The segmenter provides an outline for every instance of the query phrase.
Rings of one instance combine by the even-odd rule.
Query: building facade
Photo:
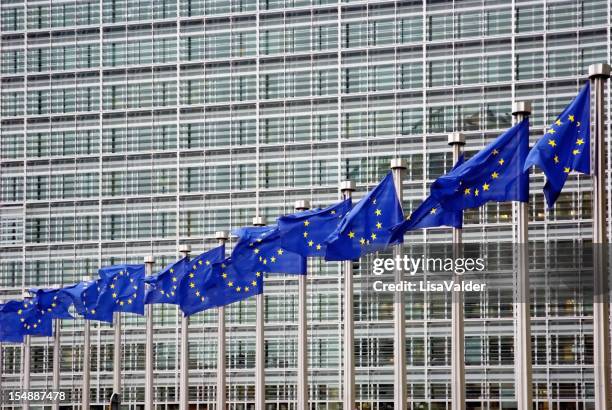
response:
[[[256,214],[273,223],[276,216],[293,211],[294,200],[307,199],[319,207],[339,199],[338,184],[347,178],[356,181],[358,199],[386,173],[391,159],[399,155],[407,161],[403,200],[406,213],[415,208],[428,192],[428,185],[453,165],[446,134],[456,131],[465,133],[470,155],[512,124],[511,105],[514,100],[532,100],[531,137],[533,142],[585,83],[588,64],[611,61],[611,0],[330,1],[326,0],[121,0],[37,1],[3,0],[0,5],[0,298],[18,297],[28,287],[75,283],[104,265],[121,262],[141,263],[145,255],[155,254],[156,270],[177,258],[178,244],[190,244],[195,254],[215,246],[214,232],[249,225]],[[534,399],[539,410],[591,409],[593,398],[592,316],[588,303],[578,303],[569,296],[533,294]],[[512,304],[497,294],[466,300],[467,395],[470,409],[514,409]],[[312,260],[309,267],[309,344],[311,404],[318,409],[342,408],[342,279],[338,264]],[[450,407],[450,299],[426,294],[407,302],[408,392],[412,409],[445,409]],[[266,409],[290,409],[296,405],[297,279],[273,275],[266,279]],[[356,294],[357,399],[363,409],[393,409],[392,303]],[[532,175],[530,236],[536,240],[581,242],[591,237],[591,191],[588,177],[572,176],[555,209],[547,210],[541,189],[544,179],[540,173]],[[228,307],[228,402],[231,409],[254,408],[255,303],[248,301]],[[215,408],[216,311],[193,316],[190,341],[191,402],[198,410]],[[156,400],[161,410],[178,408],[179,314],[174,306],[155,306]],[[139,409],[144,399],[144,318],[125,314],[123,341],[124,403]],[[492,204],[466,212],[465,240],[472,242],[512,242],[512,204]],[[78,408],[82,375],[82,320],[62,322],[61,387],[67,393],[66,409]],[[93,322],[91,399],[97,407],[105,403],[112,390],[112,327]],[[2,345],[2,407],[19,408],[7,395],[21,387],[22,348],[18,345]],[[32,388],[50,391],[52,342],[43,338],[32,341]],[[451,241],[449,229],[412,232],[406,239],[418,243]],[[367,280],[370,266],[367,259],[355,264],[357,279]],[[610,97],[607,87],[607,114],[610,119]]]

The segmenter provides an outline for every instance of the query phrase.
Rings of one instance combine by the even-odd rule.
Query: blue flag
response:
[[[232,252],[231,257],[234,267],[240,274],[248,276],[254,272],[296,274],[297,275],[306,274],[306,259],[301,255],[283,248],[281,244],[281,237],[277,226],[263,226],[261,227],[245,227],[238,229],[232,232],[240,238]]]
[[[105,285],[102,279],[88,281],[83,281],[71,286],[65,287],[61,290],[72,298],[76,311],[87,320],[93,320],[113,323],[113,310],[110,309],[112,302],[108,296],[105,296],[106,300],[106,308],[102,309],[98,309],[99,298],[101,289]]]
[[[53,319],[73,319],[72,315],[69,313],[69,309],[73,302],[71,297],[64,292],[63,292],[61,288],[51,289],[38,289],[34,288],[29,290],[35,294],[35,300],[42,314],[48,316]]]
[[[107,310],[132,313],[144,315],[144,264],[133,265],[121,264],[99,269],[99,275],[102,280],[102,284],[98,300],[98,310]]]
[[[281,239],[281,246],[285,249],[299,254],[305,257],[324,256],[326,248],[325,239],[337,228],[340,223],[342,218],[349,212],[352,206],[351,199],[347,199],[332,206],[322,209],[318,209],[308,210],[289,215],[283,216],[278,219],[278,227]]]
[[[49,337],[53,335],[52,324],[52,319],[48,315],[46,318],[38,308],[35,299],[29,298],[22,301],[8,301],[2,308],[2,314],[16,315],[19,331],[22,335],[41,336]],[[8,320],[14,323],[15,321],[14,317]]]
[[[10,301],[0,306],[0,342],[21,343],[23,340],[22,324],[18,315],[17,311],[21,306],[20,302],[14,301]]]
[[[241,273],[236,267],[232,259],[229,258],[213,267],[213,274],[220,279],[220,283],[211,293],[211,297],[217,306],[223,306],[252,297],[263,292],[263,272],[255,272]]]
[[[590,87],[588,81],[577,96],[556,119],[554,123],[549,127],[545,134],[534,146],[529,153],[524,166],[525,170],[534,165],[542,169],[546,176],[547,180],[543,190],[545,195],[548,207],[552,208],[562,189],[570,172],[575,171],[585,174],[590,174]]]
[[[463,220],[463,211],[448,211],[442,208],[437,200],[429,195],[410,216],[405,220],[391,228],[392,233],[390,242],[396,242],[402,239],[405,233],[410,230],[444,226],[461,228]],[[465,156],[461,155],[451,171],[463,164]]]
[[[528,173],[523,170],[528,151],[529,129],[528,120],[525,119],[508,130],[463,164],[437,179],[431,186],[431,196],[440,203],[441,207],[448,211],[478,207],[487,202],[492,201],[498,202],[511,201],[528,202]]]
[[[177,294],[178,296],[178,287],[184,275],[187,268],[187,258],[183,258],[169,265],[160,272],[155,275],[149,276],[145,278],[145,282],[150,285],[145,297],[145,304],[154,304],[158,303],[173,304],[179,304]]]
[[[186,262],[186,270],[178,287],[178,295],[177,300],[181,310],[188,316],[206,309],[217,306],[210,296],[211,289],[219,286],[221,280],[218,276],[214,275],[213,269],[214,265],[223,261],[225,257],[225,246],[222,245],[205,252],[194,258]]]
[[[401,239],[391,243],[390,239],[391,233],[390,229],[395,225],[403,221],[404,217],[394,184],[392,173],[390,171],[378,185],[356,204],[354,208],[348,212],[339,225],[326,240],[327,247],[324,259],[333,261],[356,259],[363,255],[383,248],[392,243],[400,243]]]

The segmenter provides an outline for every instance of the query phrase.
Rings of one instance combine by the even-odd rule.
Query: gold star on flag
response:
[[[190,273],[189,276],[191,278],[193,278],[195,275],[192,273]]]
[[[122,307],[124,305],[124,301],[120,301],[119,303]]]
[[[279,255],[282,255],[283,254],[283,250],[279,248],[277,251],[278,256]]]
[[[189,286],[191,287],[189,288],[195,288],[195,283],[194,282],[190,282]]]
[[[232,281],[230,281],[229,283],[228,281],[228,286],[230,287],[234,287],[232,286],[234,285]]]
[[[572,151],[573,155],[578,155],[580,152],[580,150],[576,149],[575,149]]]
[[[479,195],[479,190],[476,188],[474,192],[474,195],[477,196]]]
[[[112,293],[112,297],[115,298],[117,298],[117,293]]]
[[[259,277],[261,276],[261,272],[256,272],[256,276]]]
[[[489,184],[485,183],[484,183],[482,187],[484,191],[488,191],[489,189]]]
[[[555,147],[557,145],[555,140],[551,139],[549,139],[548,144],[549,145],[552,147]]]
[[[574,122],[575,118],[574,115],[569,115],[568,118],[570,122]]]
[[[224,272],[222,275],[223,278],[226,279],[228,275]]]
[[[547,132],[550,134],[554,134],[556,131],[552,128],[550,128]]]
[[[169,271],[170,273],[174,273],[174,269],[172,268],[170,268]]]
[[[308,237],[308,233],[306,230],[303,234],[303,237],[306,238]]]
[[[276,257],[272,256],[270,259],[270,261],[274,263],[276,261]]]
[[[257,282],[254,280],[250,283],[254,286],[256,286]]]
[[[351,239],[355,237],[355,233],[351,231],[351,232],[348,233],[349,238],[351,238]]]
[[[466,188],[464,191],[464,195],[469,195],[471,194],[471,190],[470,188]]]
[[[115,287],[115,285],[111,283],[111,285],[109,287],[112,289],[116,288]]]
[[[311,239],[308,243],[308,246],[311,247],[315,244],[314,243]]]
[[[498,178],[499,174],[497,172],[493,172],[491,175],[492,178],[494,179]]]
[[[561,126],[562,124],[561,120],[559,119],[558,118],[555,122],[555,123],[557,126]]]
[[[569,167],[565,167],[564,170],[565,173],[570,173],[570,171],[571,171]]]
[[[236,291],[239,292],[241,291],[241,287],[239,285],[237,288],[236,286]]]
[[[578,121],[576,123],[576,127],[580,127],[581,123],[582,122]]]
[[[497,162],[501,165],[503,165],[505,161],[504,160],[503,158],[501,159]]]
[[[382,224],[381,222],[377,222],[376,226],[379,230],[380,229],[382,228]]]
[[[333,209],[330,213],[330,214],[335,215],[336,213],[335,209],[334,211]]]
[[[582,138],[578,138],[580,139],[577,139],[576,144],[578,145],[582,145],[584,144],[584,140]]]
[[[172,277],[172,282],[177,282],[177,278],[176,277]]]
[[[558,155],[555,155],[553,159],[555,163],[559,163],[559,159]]]
[[[316,245],[316,250],[321,250],[321,245],[319,244]]]
[[[379,216],[383,213],[382,212],[380,209],[376,209],[375,211],[375,215]]]
[[[363,246],[366,242],[365,237],[364,239],[363,236],[360,240],[360,242]]]
[[[198,263],[200,265],[202,265],[202,260],[199,260]]]
[[[372,233],[371,235],[371,239],[374,240],[376,240],[377,236],[375,233]]]
[[[199,290],[198,289],[195,293],[195,295],[199,297],[201,294]]]
[[[206,262],[206,265],[210,265],[210,261],[208,259]]]
[[[436,208],[432,208],[430,212],[430,214],[435,215],[437,211],[437,210]]]
[[[496,149],[495,148],[492,152],[493,155],[498,155],[499,151]]]
[[[255,248],[254,251],[255,254],[258,254],[259,253],[259,249],[257,248]]]
[[[310,222],[307,220],[305,221],[304,222],[304,226],[309,226]]]

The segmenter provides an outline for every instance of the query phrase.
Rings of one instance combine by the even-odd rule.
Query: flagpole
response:
[[[113,320],[114,324],[114,340],[113,363],[113,391],[117,396],[120,405],[121,402],[121,355],[122,351],[121,330],[121,312],[113,312],[114,318]]]
[[[225,359],[226,355],[226,324],[224,306],[220,306],[218,309],[218,329],[217,342],[218,346],[217,361],[217,410],[225,410],[226,406],[226,363]],[[229,236],[228,232],[224,231],[216,231],[215,236],[220,246],[224,246]]]
[[[589,66],[589,77],[593,94],[594,110],[594,117],[591,121],[591,127],[592,143],[591,156],[593,187],[593,222],[594,290],[593,315],[594,375],[595,410],[602,410],[610,408],[610,343],[608,287],[607,245],[606,222],[606,194],[605,173],[607,168],[605,138],[605,100],[604,95],[606,82],[610,75],[611,69],[608,64],[594,64]]]
[[[532,349],[531,345],[530,312],[529,272],[528,259],[528,202],[519,202],[515,204],[518,208],[517,223],[518,268],[514,311],[515,316],[514,347],[515,387],[518,410],[532,410]],[[531,115],[531,101],[518,101],[513,104],[512,113],[518,123]]]
[[[146,333],[145,356],[145,385],[144,406],[145,410],[154,410],[154,341],[153,343],[154,334],[153,304],[147,304],[145,313],[146,315]],[[152,254],[144,257],[145,272],[145,276],[152,276],[153,270],[154,258]]]
[[[265,374],[264,323],[264,296],[262,291],[261,293],[256,295],[256,334],[255,369],[255,410],[265,410]],[[265,226],[266,222],[264,217],[259,216],[255,216],[252,222],[254,226]]]
[[[406,345],[405,312],[405,304],[403,292],[395,292],[394,297],[394,395],[395,410],[407,410],[407,405]],[[402,205],[403,191],[402,187],[403,173],[406,168],[405,160],[398,158],[391,160],[391,166],[395,187],[400,203],[400,208]],[[394,273],[395,277],[395,283],[400,283],[402,280],[402,272],[396,268]],[[401,257],[400,244],[393,248],[394,259]]]
[[[60,328],[61,324],[61,319],[55,318],[53,326],[54,330],[53,361],[52,386],[53,393],[60,392],[60,354],[61,332]],[[59,394],[54,394],[54,398],[52,408],[54,410],[59,410]]]
[[[181,317],[181,334],[180,357],[180,372],[179,395],[179,410],[189,410],[189,347],[188,343],[189,337],[189,318],[182,314]],[[184,244],[179,247],[179,252],[183,258],[188,258],[191,251],[191,246]]]
[[[343,382],[344,386],[343,397],[343,408],[349,410],[355,409],[355,400],[356,396],[355,389],[355,368],[354,345],[354,305],[352,260],[342,262],[344,278],[344,330],[343,337],[344,353],[343,357],[344,371],[344,377]],[[340,186],[340,190],[345,200],[352,198],[352,192],[355,191],[355,182],[346,180],[342,182]]]
[[[451,394],[452,410],[465,410],[465,365],[464,342],[464,296],[462,291],[453,291],[452,296],[451,337]],[[465,136],[461,133],[452,133],[448,135],[448,144],[452,147],[453,153],[453,164],[457,163],[465,145]],[[453,258],[460,258],[462,255],[462,228],[453,228],[452,232],[453,250]],[[455,273],[454,278],[455,283],[462,284],[464,275]]]
[[[308,350],[307,319],[307,287],[306,274],[298,275],[298,350],[297,373],[297,410],[307,410],[309,406],[308,364]],[[295,202],[294,207],[296,211],[305,211],[311,208],[309,200],[299,200]]]
[[[31,335],[24,335],[23,352],[23,380],[22,384],[23,388],[23,392],[28,393],[30,389],[30,378],[31,356]],[[25,410],[29,410],[30,406],[28,399],[23,400],[22,408]],[[31,297],[30,292],[24,290],[23,295],[23,299]]]
[[[82,410],[89,410],[90,404],[90,351],[91,347],[90,330],[90,324],[89,320],[84,319],[83,332],[84,337],[83,346],[83,365],[82,388]],[[85,282],[90,281],[92,277],[86,276],[81,279]]]

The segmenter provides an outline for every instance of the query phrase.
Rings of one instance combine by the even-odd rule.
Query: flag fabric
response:
[[[160,272],[155,275],[145,277],[145,282],[150,285],[146,293],[145,300],[145,304],[154,304],[161,303],[178,305],[178,287],[186,271],[188,263],[188,258],[183,258],[169,265]]]
[[[379,250],[393,243],[401,243],[401,237],[394,242],[390,241],[391,232],[390,228],[403,221],[404,217],[394,184],[392,172],[389,172],[377,186],[362,199],[345,215],[340,224],[330,235],[326,241],[325,259],[329,261],[349,260],[356,259],[365,254]]]
[[[177,301],[185,316],[189,316],[195,313],[215,306],[210,297],[209,290],[218,285],[219,279],[213,275],[213,266],[225,259],[225,246],[222,245],[205,252],[190,260],[186,261],[185,272],[178,286],[177,293]]]
[[[543,191],[545,195],[548,207],[552,208],[562,189],[570,172],[575,171],[585,174],[590,174],[590,86],[588,80],[583,88],[575,98],[556,119],[547,130],[543,137],[536,143],[529,153],[524,166],[525,170],[536,164],[543,171],[547,178]]]
[[[281,236],[277,226],[257,226],[255,227],[243,227],[232,232],[240,238],[232,251],[231,257],[234,267],[239,274],[247,276],[254,272],[273,273],[280,273],[296,275],[306,274],[306,258],[299,254],[288,250],[283,247],[281,243]]]
[[[144,264],[131,265],[125,264],[121,264],[99,269],[99,275],[102,280],[102,284],[98,300],[98,310],[104,310],[111,309],[111,311],[126,312],[144,315]]]
[[[22,324],[17,313],[18,306],[21,305],[16,301],[10,301],[0,306],[0,342],[19,343],[23,342]]]
[[[391,228],[391,233],[390,242],[396,242],[402,239],[405,233],[410,230],[427,228],[445,226],[458,228],[462,228],[463,216],[463,211],[448,211],[442,208],[437,200],[429,195],[409,217],[405,220]],[[464,156],[462,153],[451,171],[464,163]]]
[[[2,308],[2,313],[5,314],[13,315],[13,317],[7,320],[11,323],[15,323],[15,316],[17,320],[19,331],[22,335],[41,336],[49,337],[53,335],[52,320],[50,316],[45,317],[37,306],[36,301],[32,298],[28,298],[21,301],[8,301]]]
[[[350,210],[352,206],[351,199],[347,199],[323,209],[316,209],[308,210],[285,216],[278,218],[278,228],[281,240],[281,246],[285,249],[299,254],[305,257],[313,257],[317,256],[321,257],[325,255],[326,245],[325,240],[338,226],[343,218]]]
[[[441,207],[448,211],[455,211],[477,207],[491,200],[497,202],[512,201],[528,202],[528,173],[523,170],[528,151],[529,133],[528,118],[511,127],[482,150],[461,165],[434,181],[431,187],[431,196],[440,203]]]
[[[35,300],[38,307],[42,314],[50,317],[53,319],[73,319],[73,316],[69,313],[69,309],[73,302],[72,298],[64,292],[63,292],[61,288],[49,289],[40,289],[34,288],[29,290],[35,295],[34,301]]]
[[[186,294],[181,299],[182,303],[181,308],[186,316],[208,309],[227,305],[263,293],[263,272],[252,272],[248,274],[241,273],[236,269],[231,257],[227,259],[211,264],[204,274],[190,279],[186,277],[184,281],[187,286],[181,286],[181,295]]]
[[[105,284],[102,279],[89,281],[83,281],[68,287],[61,288],[63,292],[71,297],[76,310],[84,319],[100,321],[111,323],[113,322],[112,300],[106,295],[103,301],[99,301],[100,291]],[[102,305],[101,309],[97,308]]]

